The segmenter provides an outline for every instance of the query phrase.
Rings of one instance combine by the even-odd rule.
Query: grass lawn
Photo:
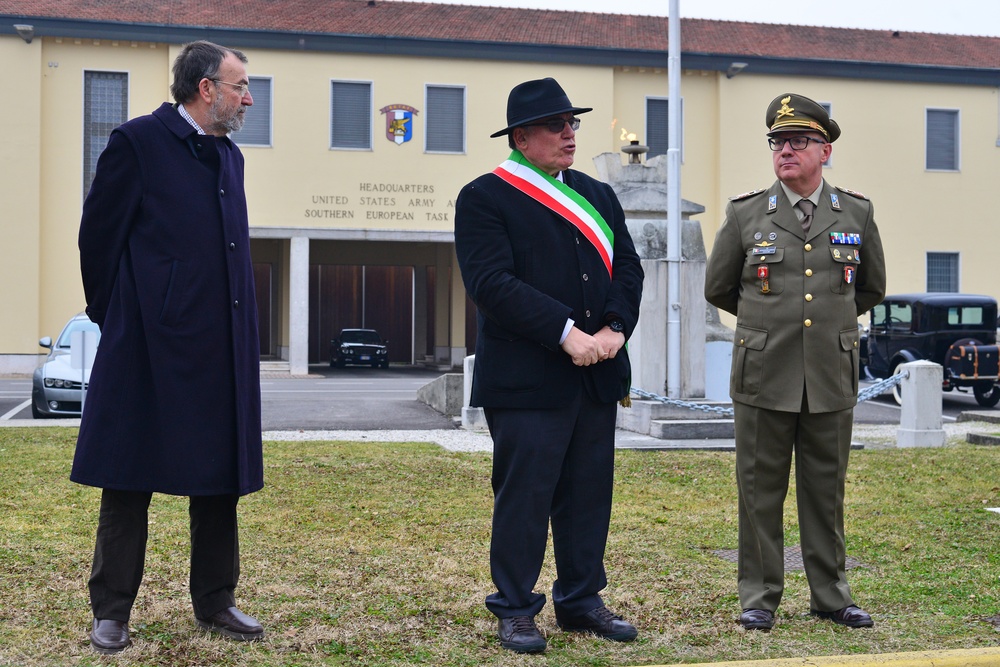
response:
[[[30,667],[45,665],[239,666],[382,665],[632,665],[999,646],[1000,516],[983,508],[1000,506],[1000,449],[958,443],[943,449],[871,450],[852,452],[846,507],[848,554],[864,564],[848,573],[855,597],[877,620],[873,630],[851,630],[809,617],[808,589],[802,572],[789,573],[776,627],[771,633],[745,633],[737,624],[736,567],[711,552],[736,547],[736,498],[733,453],[621,451],[618,455],[615,504],[607,556],[610,585],[604,594],[607,604],[640,627],[639,640],[627,646],[558,631],[550,605],[537,618],[550,643],[543,656],[519,656],[499,649],[495,621],[482,604],[491,587],[488,564],[491,503],[489,454],[452,454],[433,445],[336,442],[265,442],[266,489],[241,500],[242,576],[237,595],[241,609],[261,619],[270,634],[258,644],[239,644],[205,634],[194,625],[188,594],[187,499],[154,495],[145,578],[130,621],[135,645],[116,657],[98,657],[87,644],[90,616],[86,587],[101,491],[67,481],[77,429],[3,428],[0,439],[0,663]],[[793,502],[786,509],[786,542],[799,543]],[[546,592],[555,576],[550,552],[537,589]]]

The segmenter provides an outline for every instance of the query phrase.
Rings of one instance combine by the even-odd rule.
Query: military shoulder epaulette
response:
[[[869,198],[862,193],[847,188],[836,186],[837,189],[847,194],[863,200],[868,200]]]
[[[766,191],[765,189],[756,189],[736,196],[730,197],[730,201],[737,201],[745,199],[762,193]]]

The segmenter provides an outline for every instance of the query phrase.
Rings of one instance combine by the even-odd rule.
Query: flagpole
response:
[[[668,31],[668,138],[667,164],[668,168],[667,219],[668,306],[667,313],[667,397],[680,398],[681,340],[680,267],[681,257],[681,173],[680,144],[681,130],[680,61],[681,48],[679,0],[669,0]],[[689,304],[689,308],[695,308],[697,304]]]

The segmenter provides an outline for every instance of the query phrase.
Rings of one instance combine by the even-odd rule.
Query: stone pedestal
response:
[[[464,357],[463,364],[463,405],[461,411],[461,418],[462,428],[470,430],[489,430],[482,407],[471,407],[471,394],[474,371],[475,354]]]
[[[897,432],[897,446],[902,447],[936,447],[945,445],[945,433],[942,427],[942,395],[943,369],[941,365],[924,360],[904,364],[899,368],[908,371],[908,377],[902,380],[900,387],[903,400],[901,408],[900,427]]]
[[[679,304],[668,304],[667,189],[667,163],[664,157],[653,157],[644,164],[623,164],[621,155],[605,152],[594,159],[600,178],[612,186],[624,210],[629,231],[641,259],[645,275],[639,322],[629,342],[629,353],[633,370],[633,386],[665,396],[667,380],[667,323],[672,306],[679,309],[681,334],[679,398],[701,398],[705,396],[705,360],[706,318],[704,286],[706,256],[700,224],[689,217],[705,211],[704,206],[682,199]]]

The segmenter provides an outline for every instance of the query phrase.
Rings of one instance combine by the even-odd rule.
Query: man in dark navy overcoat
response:
[[[234,592],[239,576],[237,505],[239,498],[263,487],[259,370],[259,341],[244,184],[244,158],[227,134],[242,127],[245,111],[252,103],[243,53],[207,42],[186,44],[173,65],[172,104],[166,103],[149,115],[131,120],[115,130],[98,162],[94,182],[84,204],[79,240],[87,313],[102,331],[71,475],[73,481],[103,489],[92,574],[88,583],[94,619],[90,645],[100,653],[116,653],[129,645],[128,619],[142,578],[147,534],[147,511],[153,492],[190,496],[191,544],[190,592],[198,625],[239,641],[263,638],[262,625],[236,608]]]
[[[495,498],[490,568],[497,591],[487,598],[486,605],[498,618],[501,646],[523,654],[545,651],[546,641],[533,620],[547,599],[533,590],[539,576],[551,521],[557,578],[551,587],[557,622],[563,630],[589,632],[615,641],[632,641],[637,629],[606,608],[599,594],[607,583],[603,560],[611,512],[617,402],[629,394],[630,364],[624,344],[637,323],[643,274],[618,201],[611,187],[573,169],[579,115],[592,110],[573,106],[556,80],[549,78],[521,83],[508,96],[507,127],[491,136],[507,135],[513,153],[500,167],[463,187],[456,204],[456,250],[464,283],[479,312],[472,404],[483,407],[494,444],[492,484]]]

